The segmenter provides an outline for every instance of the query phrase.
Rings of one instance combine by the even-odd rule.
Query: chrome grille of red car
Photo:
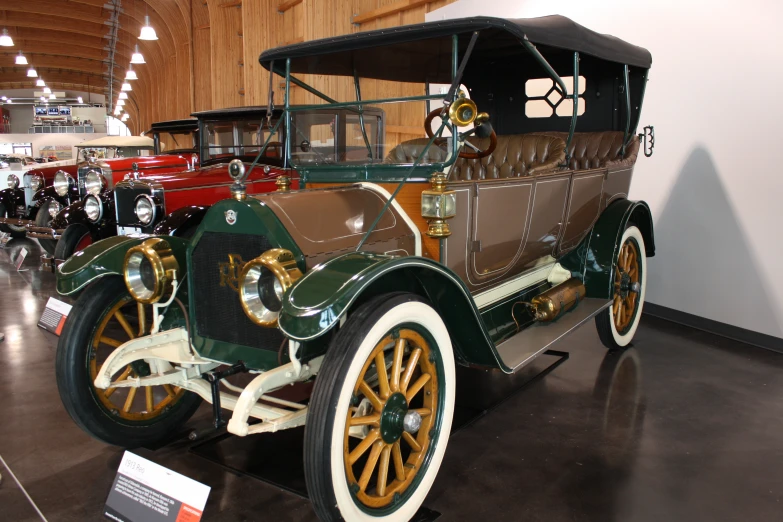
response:
[[[279,350],[283,340],[283,335],[278,329],[261,327],[251,322],[242,309],[236,279],[241,269],[241,261],[248,262],[274,246],[263,236],[225,233],[205,232],[193,251],[189,291],[193,297],[191,302],[195,309],[195,328],[198,335],[207,338],[234,344],[274,351]]]

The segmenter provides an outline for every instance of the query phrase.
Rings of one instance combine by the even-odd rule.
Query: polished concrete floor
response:
[[[459,404],[480,409],[500,400],[487,414],[453,435],[442,468],[425,505],[443,515],[440,520],[613,521],[783,521],[783,378],[783,356],[646,316],[637,333],[633,347],[621,353],[608,353],[600,344],[591,322],[556,347],[571,354],[569,359],[542,378],[522,385],[557,359],[548,356],[539,358],[532,368],[514,377],[474,371],[460,371]],[[48,297],[54,294],[54,275],[37,271],[38,246],[32,241],[13,241],[0,252],[0,329],[7,337],[0,345],[0,455],[25,489],[20,488],[0,462],[0,521],[40,520],[26,493],[49,521],[100,521],[103,507],[123,451],[93,440],[73,424],[60,403],[54,380],[54,360],[57,338],[35,326]],[[206,460],[190,451],[190,444],[183,440],[158,450],[138,450],[141,455],[212,487],[203,520],[252,521],[260,520],[297,521],[315,520],[308,500]],[[10,261],[24,245],[30,252],[22,272],[16,272]],[[201,428],[209,423],[209,410],[204,406],[190,424]]]

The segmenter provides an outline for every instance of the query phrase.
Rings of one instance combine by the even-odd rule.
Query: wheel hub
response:
[[[623,272],[621,275],[620,286],[620,292],[622,299],[626,298],[628,294],[631,289],[631,278],[627,272]]]
[[[380,420],[380,430],[382,439],[388,444],[392,444],[401,438],[404,431],[408,431],[405,428],[406,420],[409,416],[408,405],[405,396],[401,393],[394,393],[389,398],[383,408]],[[419,416],[419,424],[421,420]]]

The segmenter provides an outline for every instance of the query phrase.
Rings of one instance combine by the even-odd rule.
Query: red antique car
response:
[[[192,119],[154,123],[150,131],[154,138],[136,136],[128,137],[109,136],[80,144],[80,149],[86,160],[76,164],[31,170],[25,176],[25,187],[34,193],[26,218],[16,221],[15,225],[25,226],[30,237],[37,238],[45,250],[51,255],[55,253],[56,244],[67,226],[52,227],[53,218],[65,208],[81,204],[85,196],[92,195],[111,201],[113,186],[131,171],[146,171],[150,169],[160,172],[177,172],[198,165],[197,144],[197,121]],[[151,157],[139,154],[144,150],[155,152]],[[98,157],[103,147],[106,151],[102,158]]]

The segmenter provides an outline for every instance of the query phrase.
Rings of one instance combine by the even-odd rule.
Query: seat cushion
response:
[[[480,159],[470,159],[458,158],[451,170],[449,176],[451,180],[463,180],[475,181],[487,179],[497,179],[528,176],[538,173],[557,169],[559,165],[565,162],[565,141],[561,138],[552,135],[536,134],[497,135],[497,145],[492,154]],[[472,137],[468,140],[483,151],[489,145],[489,138],[480,138]]]
[[[621,155],[624,133],[620,131],[603,131],[601,132],[575,132],[569,148],[569,167],[574,170],[583,170],[621,165],[633,165],[638,155],[639,144],[638,137],[634,136],[626,148],[625,155]],[[568,133],[562,132],[548,132],[540,134],[558,137],[564,140],[568,139]]]
[[[394,147],[384,159],[384,163],[400,164],[407,163],[414,163],[419,157],[429,141],[429,138],[417,138],[411,140],[405,141]],[[448,154],[444,147],[433,144],[427,151],[426,157],[422,161],[423,163],[444,162]]]

